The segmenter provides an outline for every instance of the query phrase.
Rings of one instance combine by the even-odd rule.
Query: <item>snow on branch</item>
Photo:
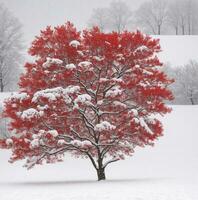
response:
[[[7,143],[5,144],[9,146],[13,144],[13,140],[11,138],[8,138],[8,140],[7,138],[5,142]]]
[[[110,131],[116,129],[116,126],[113,125],[106,121],[104,121],[100,123],[95,125],[94,130],[99,132],[106,131]]]
[[[47,99],[49,100],[47,101],[54,101],[61,97],[63,97],[65,99],[66,103],[71,103],[71,97],[70,99],[69,94],[73,94],[78,92],[80,89],[80,87],[78,86],[71,86],[71,85],[66,88],[59,87],[55,88],[47,89],[39,91],[35,93],[32,99],[32,102],[38,102],[39,98],[43,97]]]
[[[76,66],[72,63],[68,64],[65,66],[66,69],[71,70],[76,69]]]
[[[47,57],[45,64],[44,62],[42,66],[45,68],[47,68],[51,66],[52,65],[62,65],[63,63],[62,59],[61,61],[60,59]]]
[[[116,157],[112,159],[103,164],[104,169],[106,167],[108,167],[106,166],[113,162],[119,161],[121,159]]]
[[[91,145],[93,144],[89,141],[87,140],[82,141],[78,140],[72,140],[70,143],[70,144],[75,145],[79,147],[93,146]]]
[[[64,94],[71,94],[78,93],[80,91],[80,87],[79,86],[75,86],[71,85],[69,86],[63,90],[64,92]]]
[[[77,65],[80,67],[86,67],[84,68],[89,67],[93,64],[92,63],[88,61],[84,61],[82,62],[81,62]]]
[[[122,90],[118,87],[120,86],[114,86],[114,87],[107,91],[106,93],[106,97],[115,97],[122,94]]]
[[[32,118],[36,118],[40,116],[40,114],[37,110],[33,108],[29,108],[29,109],[23,111],[21,115],[22,120],[23,119],[26,119],[31,120]]]
[[[13,93],[9,98],[8,96],[8,100],[19,100],[21,102],[29,97],[30,96],[26,93],[22,92],[23,93]]]
[[[76,99],[74,101],[75,107],[77,108],[80,106],[78,104],[80,103],[84,105],[91,105],[91,96],[87,94],[80,94],[82,95],[78,95]]]
[[[142,117],[140,118],[139,119],[140,124],[148,133],[153,134],[152,130],[151,130],[143,118]]]
[[[77,48],[80,44],[80,42],[76,40],[72,40],[69,44],[69,46],[71,46]]]
[[[135,51],[135,52],[140,51],[145,51],[149,50],[147,46],[143,45],[142,45],[138,47],[137,47]]]
[[[26,167],[27,169],[31,169],[31,168],[35,166],[33,165],[35,165],[42,161],[42,159],[47,155],[44,153],[38,156],[33,156],[28,158],[26,164],[23,166]]]
[[[127,108],[127,105],[121,102],[116,100],[116,101],[113,102],[114,105],[117,106],[125,108]]]
[[[47,89],[39,91],[35,93],[32,99],[32,102],[37,102],[40,97],[42,97],[46,98],[50,101],[54,101],[58,99],[60,97],[63,90],[63,88],[61,87],[56,87],[58,88]]]

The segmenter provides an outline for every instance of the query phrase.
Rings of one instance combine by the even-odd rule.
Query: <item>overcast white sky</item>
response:
[[[8,8],[21,22],[23,24],[23,28],[25,41],[28,47],[30,46],[30,42],[34,39],[35,36],[39,34],[40,30],[44,28],[48,25],[55,25],[62,24],[68,20],[74,23],[78,29],[82,29],[87,26],[87,23],[91,15],[93,8],[104,7],[109,5],[112,0],[0,0],[0,2],[5,4]],[[198,36],[186,37],[187,38],[180,37],[182,38],[169,37],[165,36],[161,38],[161,43],[163,51],[161,55],[163,62],[170,62],[174,65],[180,65],[187,62],[190,59],[198,59]],[[124,0],[131,8],[133,10],[137,9],[142,2],[147,0]]]
[[[27,40],[31,42],[35,35],[39,33],[39,30],[44,28],[48,25],[55,25],[62,24],[68,20],[74,23],[77,28],[81,29],[86,27],[88,21],[91,15],[93,8],[104,7],[108,6],[112,0],[0,0],[2,2],[13,12],[15,16],[19,18],[24,27],[26,41]],[[124,0],[132,9],[136,9],[141,3],[146,0]]]

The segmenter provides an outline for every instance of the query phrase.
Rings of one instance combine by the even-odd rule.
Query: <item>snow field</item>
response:
[[[157,141],[155,147],[148,147],[136,149],[135,155],[123,161],[119,161],[109,166],[106,171],[107,181],[96,182],[96,173],[88,160],[76,159],[67,155],[64,162],[50,165],[37,166],[29,171],[22,167],[23,161],[13,164],[7,162],[10,152],[3,150],[0,151],[0,161],[1,165],[0,176],[0,199],[5,200],[69,200],[87,200],[91,199],[100,200],[188,200],[198,200],[198,147],[197,142],[198,137],[197,133],[198,125],[197,120],[198,110],[198,106],[173,106],[173,111],[162,119],[164,126],[164,136]]]

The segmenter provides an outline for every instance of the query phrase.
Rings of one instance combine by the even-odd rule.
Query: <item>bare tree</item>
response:
[[[179,0],[171,2],[170,1],[169,10],[169,22],[171,26],[175,29],[175,33],[178,34],[179,34],[179,28],[180,30],[182,35],[188,34],[189,35],[195,34],[197,33],[198,23],[198,16],[197,12],[198,6],[198,2],[195,0]]]
[[[106,8],[96,8],[98,9],[94,9],[90,19],[89,20],[88,24],[92,27],[93,26],[97,26],[99,27],[101,31],[105,31],[108,27],[108,9]]]
[[[189,64],[186,65],[182,68],[181,69],[178,78],[178,84],[180,84],[181,89],[185,95],[186,97],[192,105],[197,104],[198,104],[198,69],[198,63],[194,61],[190,61]]]
[[[7,8],[2,5],[0,5],[0,92],[11,90],[12,90],[13,84],[15,88],[16,86],[16,79],[17,79],[20,72],[19,66],[22,60],[22,52],[21,54],[22,46],[22,38],[21,25],[17,19],[7,10]]]
[[[175,34],[177,35],[179,34],[180,20],[180,14],[179,16],[180,10],[178,4],[176,1],[174,1],[170,3],[168,11],[168,21],[170,25],[174,30]]]
[[[145,32],[149,34],[159,35],[164,34],[171,34],[175,33],[177,35],[181,34],[183,35],[187,34],[189,35],[198,34],[198,0],[151,0],[142,3],[138,10],[133,14],[128,5],[122,1],[113,1],[107,8],[102,8],[94,9],[93,13],[89,21],[89,25],[93,26],[97,26],[103,31],[108,31],[113,30],[118,32],[122,32],[124,30],[128,27],[137,29],[137,27],[141,29]]]
[[[102,31],[107,30],[111,30],[119,32],[119,33],[126,29],[129,24],[130,24],[132,16],[132,13],[128,5],[122,1],[114,1],[106,8],[100,8],[94,9],[91,17],[89,21],[89,25],[94,26],[98,26]]]
[[[187,19],[186,12],[186,7],[185,9],[186,4],[186,1],[184,0],[180,0],[182,1],[178,1],[178,5],[179,9],[178,11],[179,11],[178,13],[180,20],[179,22],[182,34],[183,35],[187,34],[186,33]]]
[[[198,16],[197,12],[198,8],[198,4],[197,0],[186,0],[185,4],[186,4],[184,8],[185,8],[186,13],[187,29],[187,33],[190,35],[195,34],[197,24]]]
[[[170,1],[168,12],[168,20],[170,25],[174,28],[176,36],[177,35],[180,33],[183,35],[185,35],[187,30],[187,21],[186,4],[186,0],[179,0],[171,2]]]
[[[168,3],[164,0],[154,0],[147,2],[143,3],[137,11],[136,14],[137,20],[136,20],[138,25],[140,25],[140,26],[145,32],[153,34],[158,34],[159,36],[162,32],[163,27],[166,22],[167,22],[168,10]]]
[[[198,62],[194,61],[190,61],[189,63],[183,66],[173,68],[172,66],[166,67],[166,73],[171,77],[175,79],[175,82],[170,86],[172,91],[174,94],[175,98],[174,103],[177,104],[191,104],[193,105],[198,104]]]
[[[130,24],[132,15],[132,12],[127,4],[122,1],[112,1],[109,8],[109,24],[111,28],[119,33],[125,30],[127,26],[128,25]]]

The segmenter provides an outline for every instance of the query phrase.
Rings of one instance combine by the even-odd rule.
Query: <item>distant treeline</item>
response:
[[[108,7],[98,8],[94,9],[89,21],[89,26],[97,26],[103,31],[115,31],[120,32],[127,29],[130,30],[134,30],[139,29],[148,34],[159,35],[167,34],[176,35],[194,35],[198,34],[198,0],[149,0],[143,3],[142,3],[140,7],[133,11],[125,2],[121,1],[113,1]]]
[[[194,61],[188,61],[190,62],[182,66],[177,67],[173,67],[169,65],[165,66],[164,69],[168,76],[174,79],[174,83],[172,85],[171,83],[170,89],[171,89],[173,93],[175,98],[173,102],[168,102],[172,104],[183,105],[197,105],[198,103],[198,62]]]

